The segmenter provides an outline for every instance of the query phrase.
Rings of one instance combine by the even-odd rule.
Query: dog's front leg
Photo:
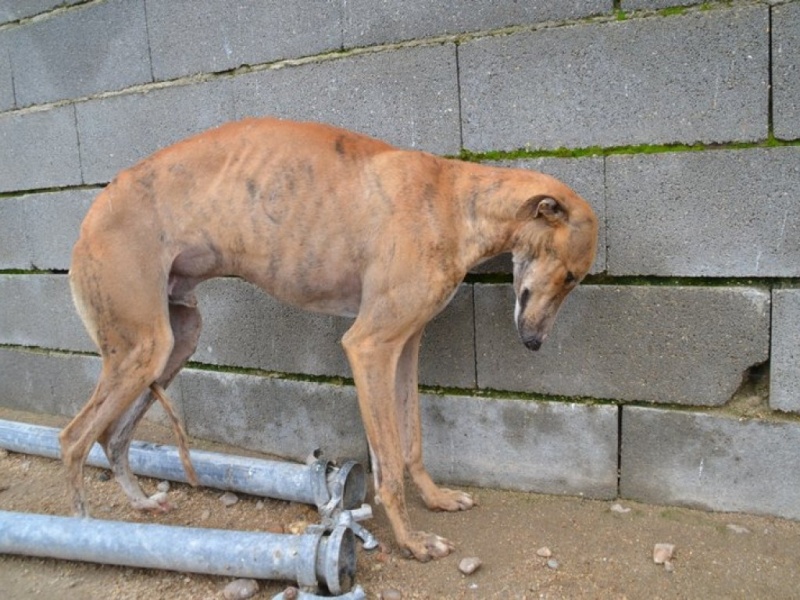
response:
[[[471,509],[476,502],[469,493],[440,487],[433,481],[424,465],[423,460],[418,383],[419,349],[423,331],[421,330],[406,342],[399,360],[396,378],[396,413],[398,417],[406,466],[426,505],[430,510],[455,511]]]
[[[397,367],[406,339],[386,341],[378,334],[372,335],[357,321],[342,340],[354,376],[362,418],[375,463],[372,467],[376,474],[376,495],[386,511],[398,545],[410,552],[414,557],[423,562],[448,555],[454,548],[451,542],[434,534],[412,530],[404,496],[404,459],[398,424],[395,399]]]

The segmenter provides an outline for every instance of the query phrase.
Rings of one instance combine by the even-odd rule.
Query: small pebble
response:
[[[623,514],[631,511],[631,508],[625,507],[618,503],[614,503],[616,504],[611,505],[610,510],[612,512]]]
[[[388,589],[381,592],[380,596],[380,600],[402,600],[402,594],[399,590],[393,589]]]
[[[260,500],[256,502],[255,508],[258,510],[263,510],[265,506],[265,505],[263,501]]]
[[[739,534],[745,534],[750,533],[750,530],[746,527],[731,523],[726,526],[727,529],[734,533]]]
[[[161,481],[157,486],[157,491],[165,493],[169,492],[170,488],[170,482],[165,480],[166,481]]]
[[[475,557],[467,557],[462,559],[459,563],[458,567],[459,571],[465,575],[470,575],[476,571],[482,564],[482,562],[479,558]]]
[[[665,561],[664,565],[665,571],[670,573],[674,572],[674,564],[670,561]]]
[[[536,552],[537,556],[541,557],[548,558],[552,556],[552,551],[547,547],[540,547]]]
[[[256,580],[250,579],[237,579],[228,584],[223,591],[223,597],[227,600],[246,600],[254,596],[259,590],[259,586]]]
[[[211,511],[207,509],[206,509],[204,510],[203,510],[200,516],[200,521],[204,521],[208,520],[211,516]]]
[[[664,543],[658,543],[654,545],[653,556],[653,560],[655,564],[664,564],[672,558],[675,548],[674,544]]]
[[[295,521],[291,523],[287,526],[288,531],[293,534],[297,535],[305,533],[309,525],[308,521],[302,520]]]
[[[548,569],[549,568],[555,570],[559,568],[559,562],[555,559],[550,558],[547,562]]]
[[[239,500],[238,496],[237,496],[231,492],[225,492],[221,497],[220,495],[220,500],[224,506],[229,507],[235,505]]]

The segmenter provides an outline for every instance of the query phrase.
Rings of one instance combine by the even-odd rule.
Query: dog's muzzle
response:
[[[531,336],[526,336],[522,338],[523,343],[529,350],[534,351],[538,351],[547,337],[547,334],[541,334],[537,333]]]

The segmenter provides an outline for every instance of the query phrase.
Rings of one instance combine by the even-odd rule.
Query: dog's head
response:
[[[518,226],[513,247],[513,274],[516,299],[515,324],[525,346],[534,351],[538,350],[547,337],[563,300],[588,273],[595,258],[598,226],[597,218],[589,205],[567,187],[565,191],[550,195],[537,195],[527,200],[517,213]]]

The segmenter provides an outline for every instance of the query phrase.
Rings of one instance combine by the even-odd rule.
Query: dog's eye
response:
[[[577,280],[573,273],[570,271],[571,272],[567,272],[565,280],[566,285],[567,284],[572,284],[577,282]]]

